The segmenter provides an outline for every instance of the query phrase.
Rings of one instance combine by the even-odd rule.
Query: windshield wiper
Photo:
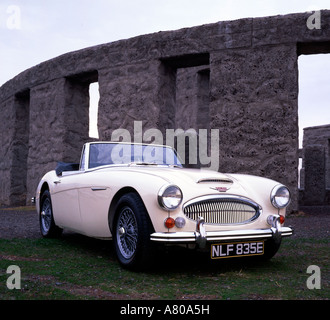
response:
[[[133,162],[129,163],[130,167],[132,165],[151,165],[155,166],[153,165],[158,165],[157,163],[147,162]]]
[[[182,168],[182,165],[171,164],[167,165],[172,168]]]
[[[136,165],[146,165],[159,166],[157,165],[162,166],[167,166],[173,168],[182,168],[182,166],[180,165],[173,164],[169,164],[163,163],[163,164],[152,162],[133,162],[129,163],[129,166]]]

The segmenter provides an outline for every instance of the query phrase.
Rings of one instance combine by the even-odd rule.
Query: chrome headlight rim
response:
[[[273,206],[278,209],[282,209],[286,207],[290,204],[291,198],[291,194],[289,190],[285,185],[280,184],[278,185],[277,185],[272,189],[270,198]],[[287,193],[287,201],[284,203],[277,203],[279,202],[275,199],[278,197],[279,197],[280,192],[284,192],[283,191]]]
[[[177,185],[171,184],[167,184],[163,186],[162,186],[159,191],[157,196],[158,202],[158,203],[162,209],[168,210],[171,211],[175,210],[181,205],[183,197],[183,194],[181,190]],[[179,192],[180,197],[179,197],[176,202],[175,200],[173,205],[170,205],[169,203],[164,196],[165,194],[166,196],[166,191],[170,191],[168,190],[172,188],[176,189],[175,190]],[[176,198],[174,196],[172,200]]]

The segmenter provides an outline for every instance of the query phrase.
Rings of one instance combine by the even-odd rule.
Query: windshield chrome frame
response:
[[[80,171],[89,171],[94,170],[99,168],[112,167],[119,167],[137,165],[148,165],[164,167],[179,168],[183,168],[181,161],[175,149],[174,150],[171,146],[155,144],[140,143],[128,142],[124,142],[102,141],[98,141],[96,142],[90,142],[85,144],[81,155],[80,166]],[[175,156],[179,164],[168,164],[166,163],[162,164],[142,162],[133,162],[118,164],[120,163],[107,164],[100,166],[94,167],[90,167],[90,151],[91,145],[95,144],[109,144],[118,145],[145,146],[149,146],[165,148],[171,149]],[[83,159],[84,161],[84,168],[82,164]]]

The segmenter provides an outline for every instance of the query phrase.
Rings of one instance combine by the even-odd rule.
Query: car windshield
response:
[[[177,166],[182,167],[182,166],[173,149],[169,147],[149,144],[150,145],[146,145],[115,143],[94,143],[90,145],[89,160],[89,168],[93,168],[106,165],[120,164],[145,165],[156,165]]]

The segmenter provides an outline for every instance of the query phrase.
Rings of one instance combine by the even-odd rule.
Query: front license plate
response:
[[[211,244],[211,259],[229,258],[246,256],[263,255],[264,253],[264,241],[252,241],[248,242],[239,242],[231,243]]]

